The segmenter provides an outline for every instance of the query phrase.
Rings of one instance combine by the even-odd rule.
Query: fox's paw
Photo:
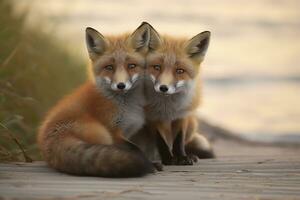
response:
[[[193,157],[189,156],[178,156],[177,159],[176,165],[193,165],[194,161],[193,163]]]
[[[153,165],[157,172],[158,171],[163,171],[163,166],[161,162],[152,162]]]
[[[194,155],[187,155],[192,159],[193,163],[197,163],[199,160],[198,156]]]
[[[165,165],[177,165],[177,158],[175,157],[171,157],[167,159],[162,159],[162,164]]]

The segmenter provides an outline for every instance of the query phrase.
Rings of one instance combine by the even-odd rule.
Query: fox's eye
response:
[[[128,68],[131,69],[135,68],[137,65],[135,64],[128,64]]]
[[[176,73],[178,74],[182,74],[186,71],[184,69],[178,68],[177,70],[176,68]]]
[[[161,70],[161,66],[157,64],[155,65],[153,65],[153,67],[155,70],[160,71]]]
[[[112,71],[113,69],[113,65],[108,65],[104,67],[105,70]]]

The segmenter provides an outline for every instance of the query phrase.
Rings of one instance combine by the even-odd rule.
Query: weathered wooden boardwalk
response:
[[[192,166],[175,166],[165,167],[164,171],[155,174],[140,178],[120,179],[115,179],[92,177],[77,177],[59,173],[48,168],[44,162],[4,164],[0,164],[0,199],[47,199],[145,199],[241,199],[300,199],[300,156],[295,154],[286,155],[284,156],[224,156],[218,159],[202,160],[196,165]]]
[[[240,141],[231,137],[218,137],[214,139],[214,145],[218,159],[201,160],[197,165],[191,166],[175,166],[165,167],[163,171],[155,174],[140,178],[118,179],[114,179],[94,177],[78,177],[59,173],[47,167],[44,162],[0,164],[0,200],[6,199],[23,200],[27,200],[31,199],[38,200],[59,200],[80,199],[84,200],[109,199],[124,199],[128,200],[139,199],[149,199],[153,200],[160,199],[182,199],[186,200],[209,199],[251,199],[255,200],[292,199],[300,199],[300,150],[299,146],[289,146],[257,144]]]

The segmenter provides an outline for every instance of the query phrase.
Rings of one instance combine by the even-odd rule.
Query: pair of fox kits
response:
[[[213,153],[209,143],[203,136],[198,133],[198,123],[195,113],[196,109],[200,102],[200,87],[199,70],[209,44],[210,32],[202,32],[189,40],[182,38],[175,38],[168,36],[160,36],[149,23],[144,22],[131,34],[105,37],[92,28],[86,28],[86,42],[89,55],[92,65],[92,79],[83,85],[70,95],[61,100],[47,115],[39,130],[38,142],[45,159],[50,166],[60,171],[72,174],[109,177],[128,177],[141,176],[155,171],[154,165],[150,160],[147,154],[140,149],[146,149],[151,142],[148,138],[155,138],[155,143],[163,164],[193,164],[194,157],[205,158],[213,157]],[[137,136],[140,140],[134,140]]]

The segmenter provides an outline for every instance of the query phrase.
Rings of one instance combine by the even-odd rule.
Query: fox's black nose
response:
[[[121,90],[122,90],[127,86],[122,82],[121,82],[117,84],[117,88]]]
[[[168,87],[165,85],[161,85],[159,88],[161,92],[167,92],[168,91]]]

